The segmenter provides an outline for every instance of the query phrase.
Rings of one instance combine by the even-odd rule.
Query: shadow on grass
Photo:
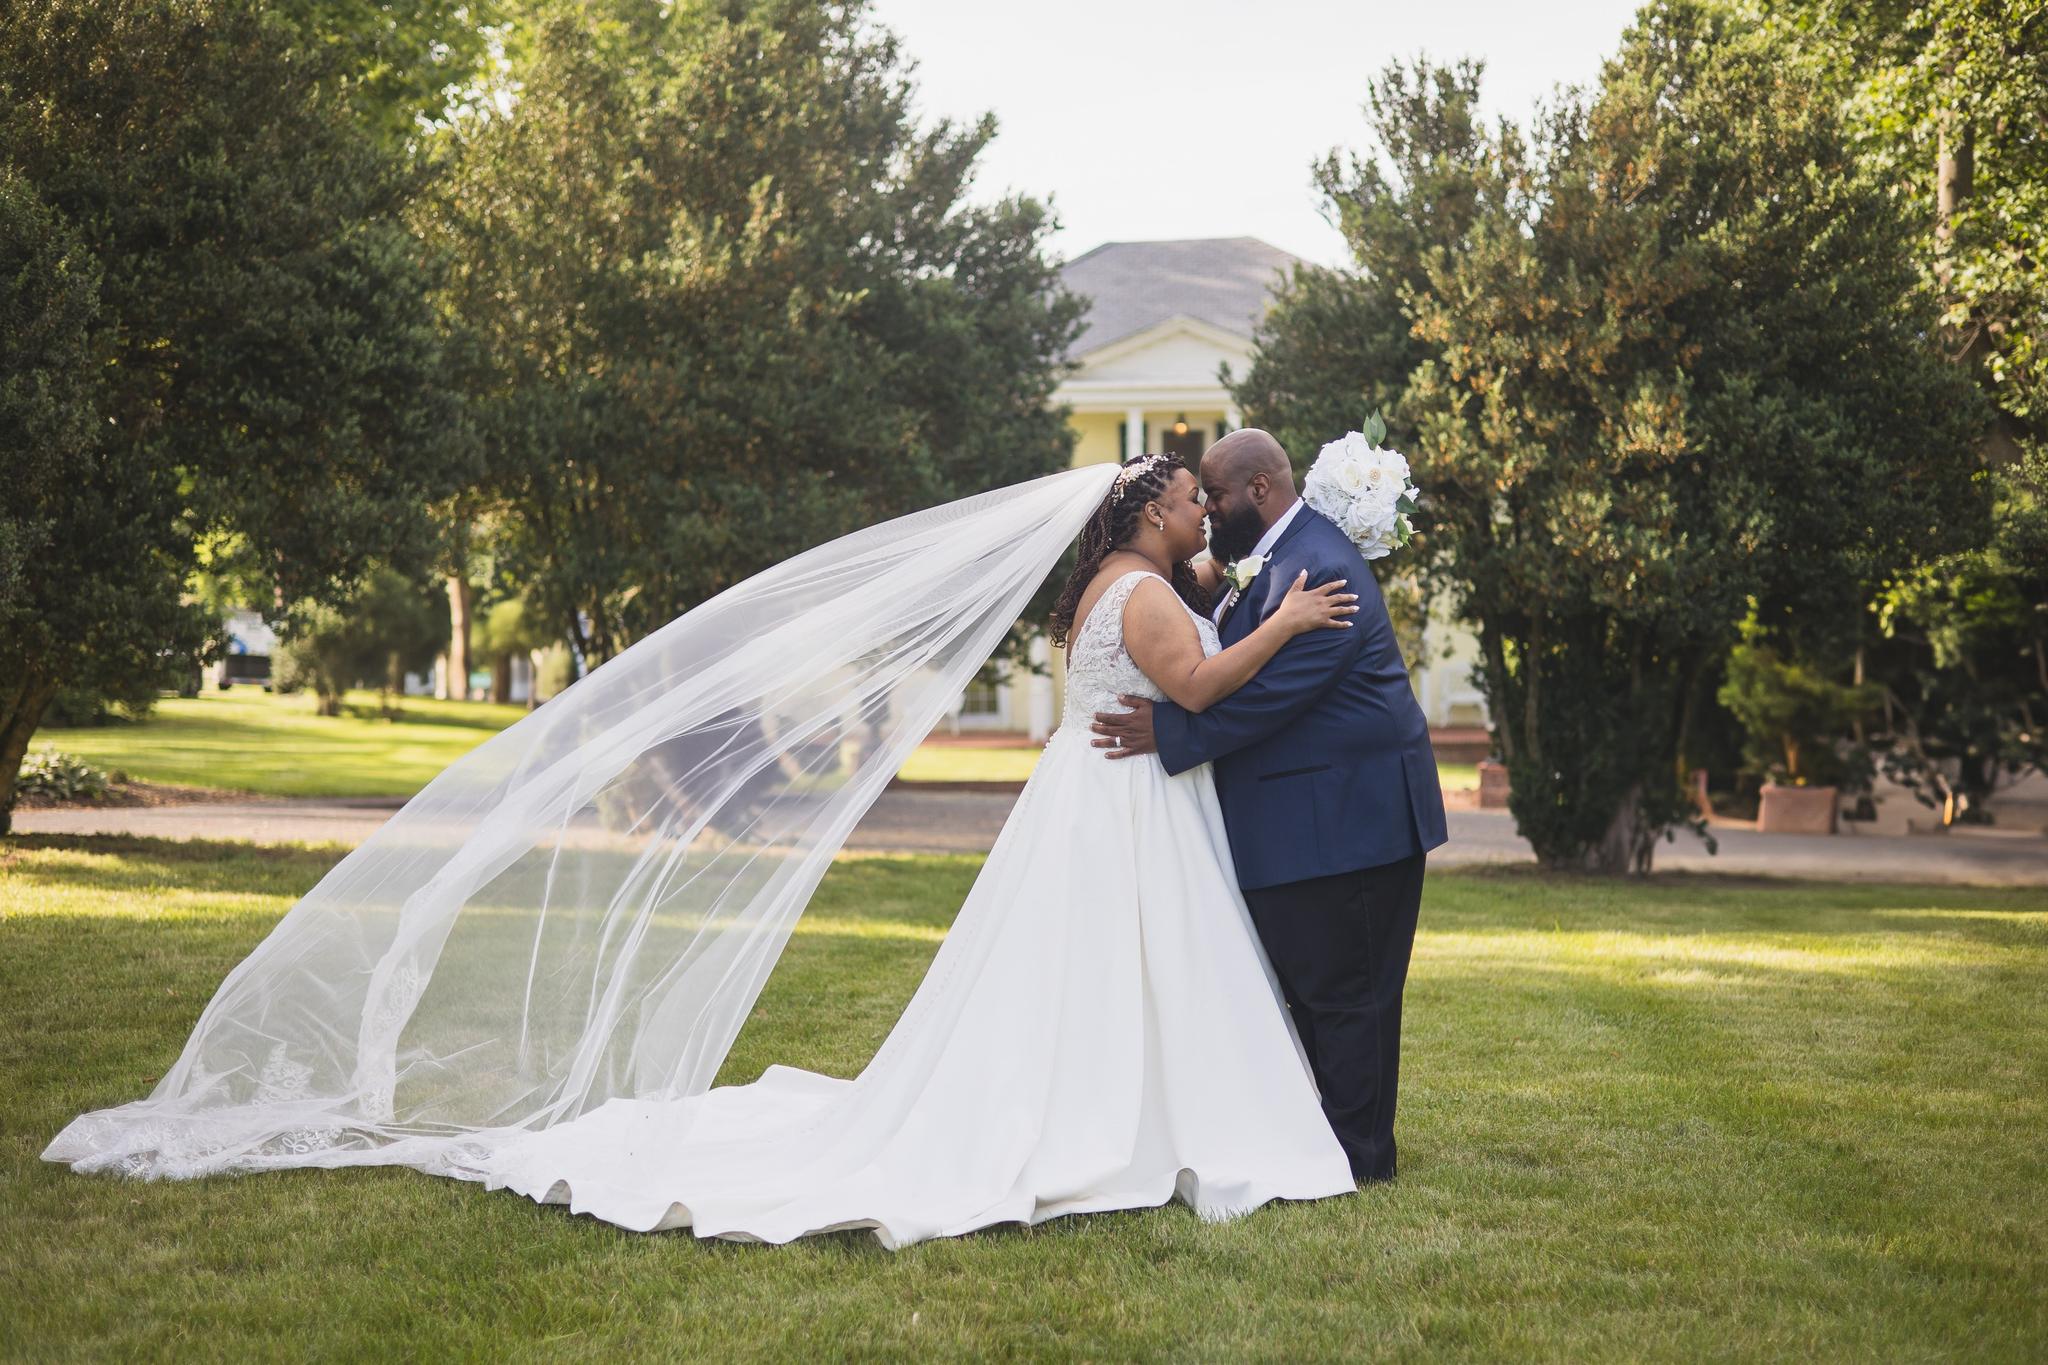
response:
[[[342,718],[402,725],[413,725],[452,729],[470,729],[497,732],[507,728],[507,722],[501,717],[469,716],[442,711],[426,712],[401,708],[388,712],[375,704],[349,703],[342,707]]]
[[[204,839],[174,840],[140,836],[37,834],[0,838],[0,876],[56,891],[151,891],[173,881],[184,891],[240,893],[254,890],[281,894],[297,884],[300,895],[350,851],[347,845],[267,844]],[[82,854],[80,861],[25,860],[25,854]]]
[[[2002,946],[2042,943],[2048,936],[2048,899],[2039,888],[1867,882],[1832,882],[1691,871],[1657,873],[1645,878],[1613,878],[1545,872],[1535,867],[1485,866],[1431,874],[1426,885],[1421,931],[1494,931],[1623,932],[1641,935],[1766,934],[1778,938],[1896,935],[1973,939]]]
[[[2048,898],[2038,888],[1818,882],[1687,870],[1629,879],[1550,873],[1530,867],[1485,866],[1433,872],[1426,883],[1421,932],[1622,932],[1639,935],[1768,934],[1776,938],[1888,935],[1971,940],[2002,946],[2038,945],[2048,940]],[[121,835],[31,834],[0,839],[0,876],[54,891],[148,892],[173,882],[183,892],[302,894],[350,850],[343,844],[281,844]],[[963,855],[855,856],[834,862],[813,904],[821,912],[943,926],[950,923],[981,867],[980,857]],[[76,854],[76,858],[32,857],[38,854]]]
[[[144,898],[174,890],[183,897],[262,895],[295,898],[304,894],[351,850],[345,845],[264,844],[219,840],[175,840],[144,836],[37,834],[0,839],[0,879],[51,899],[33,918],[47,923],[146,917]],[[833,864],[797,930],[806,937],[874,937],[878,927],[896,926],[920,940],[949,926],[981,865],[979,859],[947,854],[893,858],[857,857]],[[77,916],[74,898],[95,893],[133,899],[139,912],[129,912],[125,898],[109,916]]]

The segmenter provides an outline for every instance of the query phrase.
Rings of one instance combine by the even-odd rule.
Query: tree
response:
[[[1736,716],[1748,734],[1743,756],[1749,770],[1766,781],[1795,786],[1837,786],[1854,776],[1858,766],[1843,744],[1854,725],[1878,704],[1871,685],[1844,684],[1777,649],[1752,613],[1740,623],[1740,641],[1729,654],[1726,681],[1719,687],[1716,698]]]
[[[477,102],[489,98],[500,45],[510,31],[510,10],[498,0],[272,0],[271,8],[293,32],[296,43],[338,76],[347,102],[365,128],[386,148],[415,162],[414,186],[423,187],[445,168],[444,137],[452,120],[474,113]],[[443,531],[450,638],[446,674],[459,696],[468,673],[470,628],[469,525],[477,500],[461,494],[435,511],[434,521]]]
[[[515,111],[461,126],[454,172],[430,217],[457,265],[445,306],[477,329],[479,366],[470,380],[508,535],[492,550],[508,581],[592,662],[742,578],[827,538],[913,508],[1062,467],[1071,438],[1049,398],[1079,313],[1042,250],[1047,215],[1028,199],[968,208],[960,200],[994,125],[915,127],[895,39],[867,25],[861,7],[765,0],[748,5],[557,9],[526,37]]]
[[[1424,505],[1423,566],[1480,632],[1483,684],[1510,776],[1516,822],[1547,866],[1646,871],[1658,838],[1693,815],[1680,773],[1687,743],[1752,595],[1766,627],[1794,634],[1814,653],[1843,648],[1870,589],[1917,548],[1970,532],[1968,451],[1981,410],[1925,342],[1933,320],[1914,300],[1908,226],[1894,197],[1853,161],[1824,81],[1785,46],[1691,0],[1646,6],[1589,98],[1571,92],[1540,113],[1528,137],[1494,134],[1467,165],[1475,210],[1457,241],[1427,248],[1423,283],[1402,290],[1401,305],[1427,355],[1409,374],[1397,410],[1412,431]],[[1456,129],[1398,133],[1416,145],[1459,145]]]
[[[1756,0],[1752,8],[1817,57],[1839,88],[1859,153],[1914,203],[1920,285],[1941,310],[1940,343],[1949,360],[1972,377],[1992,405],[1994,420],[1983,433],[1987,470],[1979,485],[1992,529],[1961,552],[1944,554],[1939,546],[1888,581],[1871,606],[1882,632],[1869,651],[1867,671],[1887,692],[1886,768],[1950,819],[1989,819],[1986,803],[2001,783],[2042,766],[2048,705],[2048,497],[2048,168],[2048,7],[2039,0],[1863,0],[1847,5],[1813,0]]]
[[[1942,307],[1943,340],[1951,359],[1971,372],[1994,404],[1996,420],[1985,432],[1991,465],[2010,464],[2023,444],[2048,438],[2048,250],[2048,4],[2034,0],[1744,0],[1745,10],[1759,15],[1815,56],[1843,96],[1846,120],[1862,155],[1915,202],[1922,282]]]
[[[387,717],[396,714],[395,698],[403,693],[405,673],[424,669],[446,639],[447,618],[437,607],[438,595],[402,573],[381,567],[368,573],[344,602],[334,605],[310,601],[301,604],[288,616],[286,638],[280,650],[278,685],[287,691],[309,686],[316,695],[319,715],[339,716],[344,693],[350,687],[373,683],[380,691],[380,706]]]
[[[1877,739],[1887,773],[1942,812],[1943,823],[1990,821],[1989,802],[2000,787],[2031,773],[2048,773],[2048,448],[2030,442],[2017,464],[2000,468],[1990,480],[1996,493],[1990,532],[1978,546],[1914,566],[1889,580],[1873,605],[1883,637],[1873,650],[1871,672],[1886,695],[1888,725]]]
[[[484,615],[477,643],[477,652],[492,668],[491,702],[504,703],[512,701],[512,664],[515,656],[529,656],[535,651],[553,642],[553,638],[538,629],[538,619],[521,599],[509,598],[494,603]]]
[[[290,28],[298,45],[340,80],[348,105],[373,136],[392,151],[417,147],[427,129],[476,98],[490,75],[493,36],[509,22],[506,7],[495,0],[271,0],[270,9]]]
[[[453,424],[418,245],[396,218],[403,183],[388,155],[368,141],[319,65],[294,54],[292,35],[249,0],[37,0],[0,9],[0,159],[41,203],[38,232],[99,279],[94,384],[73,389],[65,411],[93,433],[83,450],[33,449],[23,459],[50,476],[7,481],[5,522],[40,526],[45,548],[0,626],[0,758],[23,750],[57,686],[153,691],[171,657],[190,656],[208,626],[181,598],[197,540],[236,531],[285,599],[338,597],[374,558],[421,559],[431,546],[423,505],[461,475],[443,438]],[[0,812],[11,806],[14,766],[0,763]]]
[[[92,583],[83,562],[107,556],[148,560],[160,547],[125,515],[124,490],[112,484],[96,454],[107,338],[101,317],[100,270],[82,241],[14,168],[0,163],[0,447],[7,455],[6,491],[0,505],[0,783],[0,833],[6,828],[14,781],[35,726],[20,719],[41,716],[57,697],[65,673],[91,660],[116,678],[148,677],[151,662],[119,639],[96,633],[92,602],[67,621],[62,581]],[[175,604],[159,597],[130,603],[130,610],[175,630]],[[69,670],[23,667],[29,660],[69,654]]]

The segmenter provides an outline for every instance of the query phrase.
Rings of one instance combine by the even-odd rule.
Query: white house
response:
[[[1105,243],[1069,262],[1061,272],[1066,288],[1090,301],[1085,326],[1067,355],[1075,367],[1054,397],[1067,408],[1076,438],[1075,465],[1112,461],[1145,453],[1172,452],[1193,465],[1211,442],[1243,423],[1220,376],[1225,365],[1238,377],[1250,367],[1255,327],[1270,304],[1271,290],[1299,259],[1253,237]],[[1020,731],[1041,739],[1056,725],[1062,690],[1060,661],[1040,643],[1040,658],[1050,662],[1049,677],[1020,677],[1006,686],[969,688],[956,719],[957,728]],[[1483,725],[1484,711],[1468,678],[1477,643],[1446,622],[1429,630],[1426,661],[1410,660],[1419,698],[1432,725]]]

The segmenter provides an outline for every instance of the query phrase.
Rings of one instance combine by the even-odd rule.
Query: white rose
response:
[[[1369,486],[1354,497],[1354,503],[1368,508],[1376,521],[1390,521],[1397,510],[1401,491],[1398,485],[1378,484]]]
[[[1393,523],[1393,512],[1391,506],[1382,506],[1369,499],[1362,498],[1355,501],[1346,509],[1340,526],[1352,540],[1363,543],[1380,539]]]
[[[1320,464],[1327,460],[1333,463],[1346,458],[1365,454],[1372,449],[1360,432],[1350,432],[1343,437],[1324,445],[1319,451],[1315,463]]]
[[[1302,497],[1311,508],[1333,520],[1341,520],[1344,511],[1351,499],[1335,487],[1332,481],[1326,477],[1319,478],[1312,476],[1304,485]]]

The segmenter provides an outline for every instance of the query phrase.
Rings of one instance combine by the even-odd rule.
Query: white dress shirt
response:
[[[1268,554],[1291,522],[1305,505],[1298,499],[1267,529],[1250,554],[1263,557]],[[1233,588],[1226,592],[1212,612],[1212,621],[1219,626],[1237,594]]]

